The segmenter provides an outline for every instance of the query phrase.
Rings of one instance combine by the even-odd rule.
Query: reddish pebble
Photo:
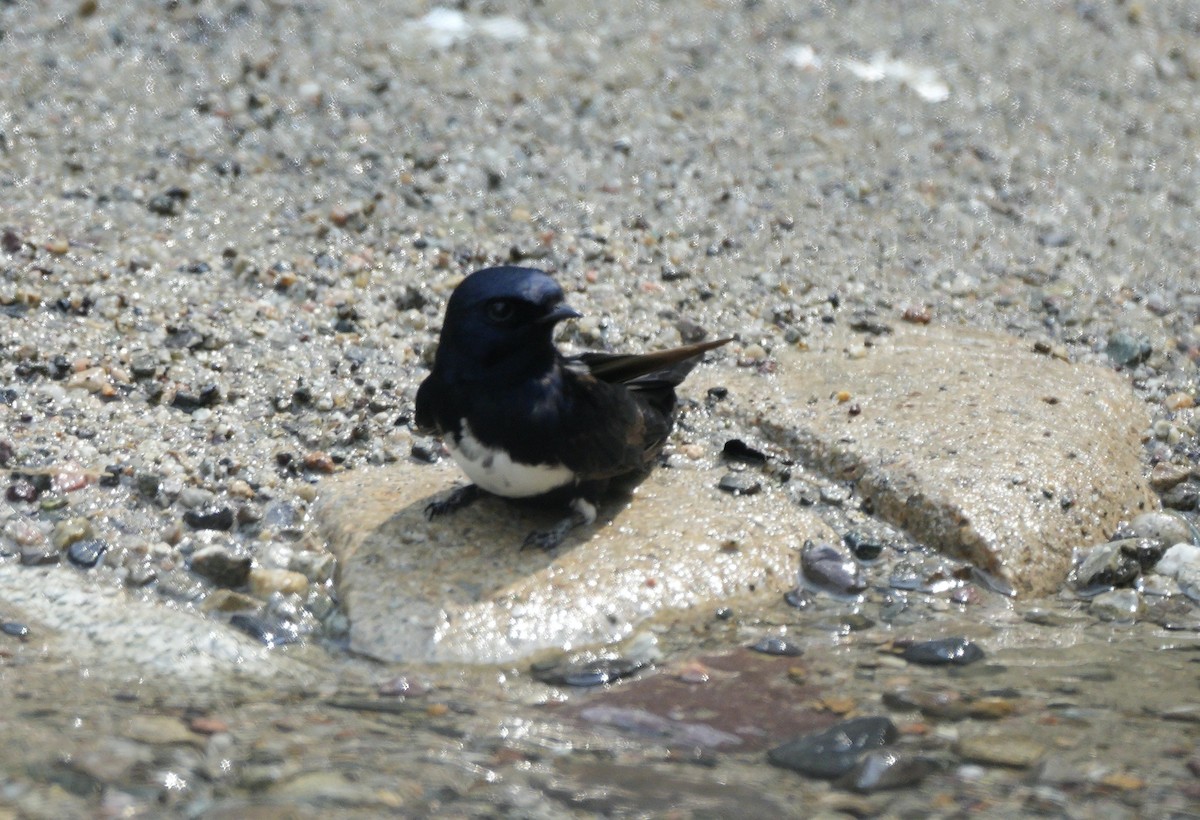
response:
[[[199,734],[209,735],[227,732],[229,728],[228,724],[219,718],[203,716],[194,718],[189,722],[189,727],[192,732]]]
[[[909,306],[904,310],[903,317],[904,321],[919,324],[929,324],[931,320],[932,316],[931,312],[928,306],[920,305],[922,306]]]
[[[331,473],[335,471],[336,466],[331,457],[326,452],[316,451],[305,455],[303,461],[303,465],[305,469],[325,473]]]

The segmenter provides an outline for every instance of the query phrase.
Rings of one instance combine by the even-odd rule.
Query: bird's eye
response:
[[[497,322],[505,322],[511,319],[515,313],[515,309],[512,301],[505,299],[498,299],[488,303],[485,308],[487,317],[491,320]]]

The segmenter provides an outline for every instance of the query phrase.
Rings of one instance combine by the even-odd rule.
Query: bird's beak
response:
[[[565,303],[560,303],[545,315],[537,320],[537,324],[555,324],[562,320],[574,318],[581,318],[583,315]]]

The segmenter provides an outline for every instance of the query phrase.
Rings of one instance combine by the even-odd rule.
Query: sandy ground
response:
[[[113,584],[143,577],[184,604],[204,594],[179,567],[207,541],[180,524],[183,513],[227,505],[241,516],[237,535],[220,544],[252,555],[259,566],[299,573],[308,613],[329,612],[319,545],[305,541],[304,515],[323,474],[407,458],[413,441],[406,424],[449,290],[470,269],[510,259],[554,271],[586,317],[565,338],[574,347],[626,348],[671,345],[699,328],[737,335],[736,355],[758,362],[866,312],[894,322],[910,308],[940,323],[1002,330],[1071,358],[1114,366],[1109,350],[1133,349],[1124,373],[1155,416],[1147,454],[1157,462],[1194,465],[1197,446],[1179,395],[1196,395],[1200,312],[1200,161],[1200,12],[1194,3],[988,3],[986,13],[957,4],[627,3],[534,6],[485,2],[454,11],[417,3],[125,2],[86,0],[70,7],[0,1],[0,456],[7,466],[57,476],[32,516],[4,507],[6,552],[51,540],[59,520],[87,519]],[[141,760],[78,784],[48,762],[6,777],[4,799],[45,815],[188,801],[193,813],[221,794],[220,749],[206,749],[218,762]],[[1086,794],[1109,808],[1187,804],[1176,770],[1154,770],[1152,793],[1113,783]],[[344,783],[291,782],[283,801],[336,802]],[[287,743],[278,739],[231,792],[254,792]],[[204,789],[179,790],[155,774],[173,767],[207,772]],[[800,800],[798,789],[758,773],[762,793]],[[57,754],[33,721],[38,762]],[[978,787],[1004,806],[1007,780]],[[367,807],[405,804],[407,791]],[[153,708],[184,709],[168,697]],[[404,754],[394,766],[423,766]]]

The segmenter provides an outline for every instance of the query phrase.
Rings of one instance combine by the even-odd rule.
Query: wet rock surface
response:
[[[634,816],[1188,816],[1198,802],[1196,652],[1200,623],[1196,379],[1200,350],[1194,147],[1197,60],[1191,4],[989,4],[987,16],[951,14],[941,5],[636,4],[406,8],[391,4],[86,2],[75,5],[0,3],[2,50],[0,133],[0,707],[0,816]],[[633,562],[636,545],[680,531],[650,514],[671,505],[718,564],[758,537],[789,564],[774,591],[728,597],[728,586],[663,589],[662,563],[622,590],[612,645],[569,650],[592,687],[534,679],[537,658],[479,666],[378,663],[356,654],[335,558],[311,512],[337,474],[439,463],[440,446],[410,431],[413,394],[430,361],[446,295],[469,269],[513,259],[553,270],[585,317],[562,328],[569,349],[644,350],[726,333],[738,339],[684,385],[681,419],[659,471],[632,502],[552,556],[506,556],[491,535],[525,534],[532,514],[502,506],[438,532],[398,515],[393,553],[461,558],[455,526],[495,549],[499,564],[444,561],[399,594],[436,604],[378,612],[377,629],[488,603],[530,568],[567,603],[598,601],[610,562],[588,573],[589,543]],[[887,717],[899,735],[832,782],[769,765],[766,750],[861,716]],[[850,552],[835,559],[866,585],[849,595],[804,583],[798,562],[805,538]],[[909,664],[904,647],[958,635],[985,653],[968,666]],[[1096,548],[1137,561],[1102,584],[1062,582]],[[537,644],[502,627],[532,621],[515,598],[479,630],[494,648]],[[422,468],[409,492],[438,498],[455,480],[444,467]],[[569,605],[555,635],[576,635],[584,617]],[[1173,518],[1140,506],[1146,481]],[[791,527],[794,506],[821,530]],[[366,530],[387,529],[364,507]]]

